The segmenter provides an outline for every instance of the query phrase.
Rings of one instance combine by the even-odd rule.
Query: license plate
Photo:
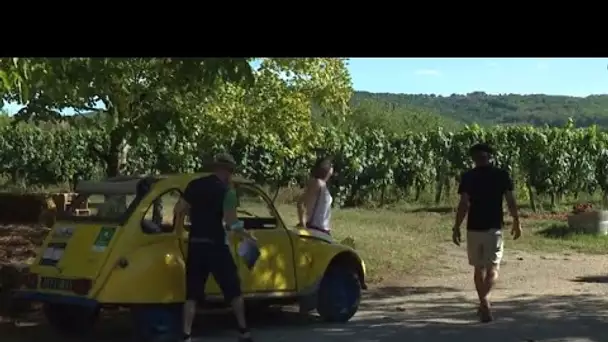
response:
[[[41,289],[45,289],[65,291],[71,291],[72,289],[72,280],[68,279],[64,279],[48,277],[42,277],[40,283],[40,287]]]

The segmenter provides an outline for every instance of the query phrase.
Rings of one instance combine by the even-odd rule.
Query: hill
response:
[[[491,95],[481,92],[465,94],[453,94],[449,96],[439,96],[432,94],[410,94],[374,93],[363,91],[355,91],[351,99],[352,115],[347,125],[357,128],[376,127],[395,132],[412,131],[423,131],[441,126],[448,130],[458,129],[467,124],[476,123],[483,126],[507,124],[524,124],[558,126],[563,126],[570,117],[574,118],[576,125],[580,127],[595,124],[608,129],[608,95],[595,95],[584,97],[558,96],[540,94],[526,95],[513,94]],[[97,125],[96,113],[86,113],[81,116],[71,117],[68,121],[79,126]],[[5,113],[0,113],[0,125],[10,121]],[[318,115],[314,120],[323,120]]]
[[[448,122],[450,126],[477,123],[481,125],[510,124],[526,124],[560,126],[564,125],[569,117],[573,117],[578,126],[588,126],[594,124],[604,127],[608,127],[608,95],[594,95],[585,97],[555,96],[539,94],[529,95],[508,94],[500,95],[490,95],[483,92],[476,92],[463,95],[439,96],[435,95],[409,94],[375,93],[356,91],[351,100],[352,107],[371,106],[390,108],[394,111],[417,109],[417,111],[429,113],[428,119],[432,122]]]

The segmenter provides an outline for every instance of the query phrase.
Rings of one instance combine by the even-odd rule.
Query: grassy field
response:
[[[438,253],[451,243],[451,229],[455,215],[450,209],[429,211],[431,209],[393,208],[391,209],[352,209],[334,210],[333,215],[332,232],[338,240],[348,237],[354,238],[357,248],[365,259],[369,272],[369,279],[371,283],[407,281],[416,276],[430,273],[438,266]],[[518,250],[560,253],[580,252],[585,253],[605,253],[608,249],[608,237],[598,237],[573,233],[569,231],[563,215],[530,216],[524,212],[522,216],[523,237],[515,242],[508,236],[505,243],[508,250]],[[296,223],[295,207],[291,205],[279,205],[279,211],[288,226]],[[506,232],[510,230],[510,219],[506,217]],[[460,247],[464,253],[464,247]],[[463,223],[463,233],[465,228]]]

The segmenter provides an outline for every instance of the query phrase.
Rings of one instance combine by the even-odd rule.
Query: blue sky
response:
[[[608,94],[608,58],[429,58],[354,58],[349,61],[349,68],[355,89],[373,92],[407,93],[449,95],[453,93],[460,94],[481,91],[492,94],[504,93],[585,96],[592,94]],[[11,115],[21,107],[8,103],[5,108]],[[72,114],[71,110],[65,114]]]
[[[409,93],[431,93],[443,95],[468,93],[476,91],[482,91],[493,94],[504,93],[585,96],[592,94],[608,94],[608,58],[395,58],[389,59],[367,58],[350,59],[349,66],[355,89],[374,92]]]

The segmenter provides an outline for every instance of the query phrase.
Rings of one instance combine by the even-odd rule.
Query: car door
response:
[[[258,188],[250,184],[237,184],[238,206],[237,210],[239,219],[243,221],[246,229],[252,233],[258,241],[261,254],[253,269],[249,270],[241,258],[237,257],[242,289],[244,293],[273,293],[277,294],[296,291],[296,281],[292,241],[291,236],[285,228],[269,198]]]

